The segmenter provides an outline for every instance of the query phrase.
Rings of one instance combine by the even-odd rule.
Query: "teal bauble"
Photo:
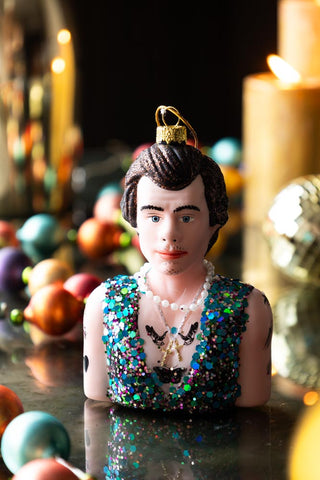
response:
[[[225,137],[216,142],[211,149],[209,154],[219,165],[237,167],[240,165],[242,158],[242,149],[240,141],[238,139],[231,137]]]
[[[30,411],[21,414],[14,418],[7,426],[2,437],[1,446],[1,452],[3,460],[9,470],[14,474],[25,464],[30,461],[41,458],[46,458],[59,457],[67,460],[70,453],[70,438],[65,428],[60,421],[53,416],[45,412],[39,411]]]
[[[34,215],[28,218],[22,226],[17,232],[17,237],[21,244],[24,251],[33,259],[38,253],[39,257],[46,258],[52,255],[53,252],[60,246],[64,239],[65,234],[58,221],[55,217],[50,214],[43,213]]]

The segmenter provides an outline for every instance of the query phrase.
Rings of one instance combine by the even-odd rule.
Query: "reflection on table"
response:
[[[286,480],[292,440],[300,416],[306,408],[303,402],[305,394],[317,386],[312,382],[307,384],[301,383],[301,375],[293,381],[292,375],[274,375],[272,398],[266,406],[253,409],[237,409],[214,416],[196,416],[191,418],[174,415],[158,415],[121,408],[105,403],[95,402],[85,399],[82,388],[82,346],[81,329],[65,338],[51,339],[33,331],[31,335],[22,328],[10,325],[7,315],[0,319],[0,382],[15,391],[20,398],[26,410],[42,410],[56,416],[65,426],[71,438],[71,455],[69,460],[73,465],[94,475],[100,480],[137,479],[153,480],[230,479],[256,480],[265,479]],[[303,363],[302,358],[307,359],[309,353],[317,357],[317,350],[313,341],[316,337],[316,310],[310,311],[309,297],[303,296],[295,303],[282,292],[274,301],[276,338],[283,331],[288,342],[287,354],[296,345],[300,351],[303,344],[302,356],[296,357],[300,368],[309,368],[309,363]],[[5,301],[9,306],[23,306],[24,300],[0,294],[0,301]],[[304,312],[296,317],[296,324],[288,325],[291,316],[284,311],[284,306],[290,304],[290,312]],[[10,474],[0,462],[0,479],[8,479]],[[301,304],[303,298],[308,301]],[[278,320],[279,314],[283,321]],[[275,344],[275,354],[278,348]]]

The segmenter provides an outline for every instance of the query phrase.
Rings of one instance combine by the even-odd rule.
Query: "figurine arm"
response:
[[[84,392],[87,397],[94,400],[107,401],[106,392],[109,380],[106,362],[105,350],[105,346],[102,340],[103,330],[103,307],[102,303],[105,295],[105,287],[101,283],[90,295],[87,300],[85,309],[83,322],[84,332],[84,368],[83,372]]]
[[[245,312],[249,315],[246,327],[240,346],[240,358],[239,377],[238,382],[241,387],[241,395],[236,402],[236,406],[249,407],[262,405],[269,400],[271,391],[271,349],[272,329],[273,323],[272,316],[272,312],[268,301],[264,294],[255,288],[248,297],[248,305]]]

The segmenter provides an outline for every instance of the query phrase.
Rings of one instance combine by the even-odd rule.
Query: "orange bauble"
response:
[[[72,269],[69,264],[61,260],[52,258],[40,261],[31,271],[28,277],[28,286],[30,295],[34,295],[39,289],[45,286],[56,282],[60,282],[62,283],[74,273]]]
[[[39,459],[33,460],[23,465],[13,477],[12,480],[58,480],[78,480],[78,477],[70,470],[64,466],[58,463],[55,459],[51,458],[43,459]]]
[[[1,438],[5,429],[10,422],[14,418],[24,412],[24,409],[21,401],[17,395],[10,389],[4,385],[0,385],[0,438]]]
[[[120,237],[123,232],[117,225],[110,223],[100,223],[97,218],[92,217],[83,222],[78,231],[77,241],[80,251],[86,256],[92,259],[96,259],[101,258],[111,253],[119,247],[120,243]]]
[[[244,180],[243,176],[240,171],[236,168],[231,166],[224,166],[220,165],[220,168],[223,174],[226,186],[227,194],[227,195],[231,197],[237,195],[241,193],[244,186]]]
[[[40,329],[49,335],[62,335],[71,330],[82,317],[84,308],[84,303],[78,299],[68,291],[64,289],[62,285],[58,284],[52,284],[43,287],[34,294],[24,312],[24,319],[35,325]]]

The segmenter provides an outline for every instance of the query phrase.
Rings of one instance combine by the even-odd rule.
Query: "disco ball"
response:
[[[274,200],[263,227],[264,233],[269,243],[272,261],[275,266],[293,280],[314,285],[320,285],[320,175],[308,175],[294,180],[280,191]]]

